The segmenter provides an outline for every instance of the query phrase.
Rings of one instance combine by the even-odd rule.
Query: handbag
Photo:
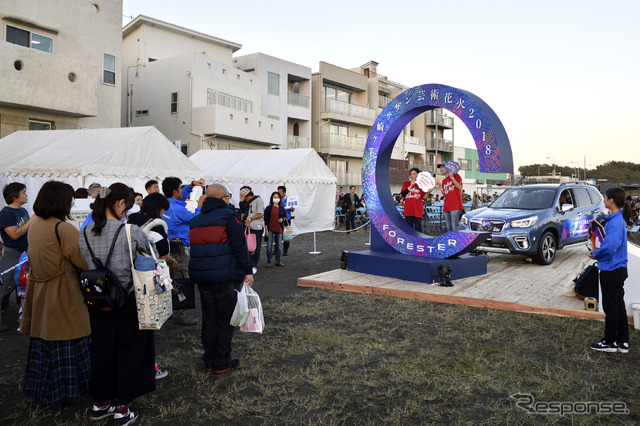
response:
[[[254,253],[256,249],[257,245],[256,239],[256,235],[250,232],[249,226],[245,226],[245,236],[249,253]]]
[[[245,284],[246,297],[248,309],[247,318],[240,328],[241,331],[246,332],[262,333],[264,329],[264,322],[263,311],[260,299],[257,293],[252,288]]]
[[[184,278],[184,273],[180,271],[182,278],[175,277],[172,281],[173,288],[172,295],[172,300],[173,310],[178,310],[195,309],[195,290],[193,281],[189,278]]]
[[[293,239],[294,235],[291,225],[286,225],[285,227],[284,225],[283,236],[283,241],[285,242],[289,242]]]
[[[121,284],[118,279],[108,268],[109,263],[112,256],[117,238],[124,224],[118,227],[111,244],[105,263],[96,257],[88,241],[87,234],[87,227],[84,228],[83,233],[86,245],[92,259],[95,269],[80,271],[79,278],[81,290],[84,297],[84,303],[91,309],[99,311],[109,312],[115,309],[120,309],[126,306],[128,292]]]
[[[164,323],[172,315],[172,301],[170,289],[162,286],[162,283],[171,282],[169,269],[165,261],[158,261],[155,255],[153,248],[149,242],[150,253],[161,271],[155,270],[143,271],[135,270],[133,254],[131,243],[131,225],[127,224],[126,229],[127,238],[130,256],[138,318],[139,329],[144,330],[159,330]],[[158,292],[158,289],[165,291]]]

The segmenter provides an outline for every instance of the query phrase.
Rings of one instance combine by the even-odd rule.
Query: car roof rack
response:
[[[568,182],[562,182],[561,181],[560,186],[573,185],[578,185],[583,183],[581,182],[572,181]]]

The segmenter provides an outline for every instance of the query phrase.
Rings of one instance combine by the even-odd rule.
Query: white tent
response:
[[[68,183],[75,188],[87,187],[94,182],[107,185],[116,182],[121,182],[133,187],[136,192],[143,192],[145,182],[151,179],[161,180],[169,176],[177,176],[186,182],[203,177],[203,172],[196,166],[154,127],[130,127],[123,128],[41,131],[19,131],[0,139],[0,178],[3,185],[17,181],[26,184],[29,203],[24,207],[31,211],[31,207],[42,184],[49,180],[60,180]],[[5,204],[3,199],[1,205]]]
[[[239,189],[244,185],[250,186],[255,194],[261,196],[266,206],[269,202],[271,193],[277,190],[277,186],[282,185],[287,186],[287,195],[291,198],[298,198],[299,204],[294,213],[295,220],[291,222],[295,234],[333,229],[335,217],[335,199],[337,179],[313,148],[306,149],[272,150],[237,150],[221,151],[201,150],[189,157],[204,173],[209,181],[223,183],[232,194],[231,202],[237,206],[239,199]]]

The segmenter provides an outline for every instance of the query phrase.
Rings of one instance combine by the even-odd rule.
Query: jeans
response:
[[[257,268],[258,263],[260,258],[261,247],[262,241],[263,229],[255,230],[250,228],[250,232],[256,236],[256,248],[253,254],[251,254],[251,258],[253,262],[253,266]]]
[[[454,231],[458,230],[460,217],[461,217],[462,210],[458,209],[460,210],[455,210],[443,213],[445,218],[446,226],[447,231]]]
[[[411,216],[405,216],[405,221],[413,228],[419,232],[423,232],[422,229],[422,218]]]
[[[628,277],[627,268],[623,267],[610,271],[600,271],[600,282],[602,294],[602,305],[605,315],[605,339],[608,343],[619,342],[621,343],[629,341],[628,321],[624,298],[624,281]]]
[[[212,285],[198,285],[201,300],[202,316],[202,328],[201,337],[204,353],[202,357],[206,368],[221,369],[227,368],[231,361],[231,344],[234,333],[235,327],[229,324],[237,301],[237,294],[236,289],[241,290],[242,283],[227,282],[222,284]]]
[[[275,232],[269,232],[268,238],[267,249],[267,260],[268,264],[272,264],[272,257],[274,244],[275,242],[275,246],[276,264],[281,264],[281,254],[282,250],[281,249],[283,234],[282,232],[277,233]]]

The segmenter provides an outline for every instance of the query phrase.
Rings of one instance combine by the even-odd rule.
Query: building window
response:
[[[54,130],[55,126],[54,122],[41,120],[29,119],[29,130]]]
[[[346,173],[348,170],[348,161],[344,160],[338,160],[330,159],[329,168],[330,166],[331,171],[335,173],[338,172]]]
[[[215,90],[209,89],[208,88],[207,95],[207,105],[215,105],[216,103],[216,99],[217,93]]]
[[[469,159],[463,159],[459,158],[458,161],[459,165],[460,163],[460,168],[463,170],[471,170],[471,160]]]
[[[105,53],[103,56],[103,83],[109,84],[114,86],[116,82],[116,73],[115,71],[116,67],[115,60],[115,56]]]
[[[349,134],[349,126],[347,125],[330,123],[330,133],[336,135],[344,136],[348,136]]]
[[[149,114],[148,108],[143,110],[136,110],[136,116],[148,116]]]
[[[268,92],[269,94],[278,95],[280,94],[279,83],[279,74],[268,72]]]
[[[173,114],[178,112],[178,92],[173,92],[171,93],[170,112]]]
[[[269,115],[267,117],[273,120],[279,121],[281,119],[277,116]]]
[[[378,99],[379,101],[379,107],[381,108],[385,108],[391,100],[387,95],[383,93],[379,93]]]
[[[480,171],[479,166],[480,162],[481,161],[477,160],[475,162],[475,168],[476,172],[479,172]]]
[[[10,43],[15,44],[49,53],[52,53],[53,39],[49,37],[8,25],[6,27],[6,41]]]
[[[336,86],[324,85],[323,88],[323,99],[331,99],[347,103],[351,103],[352,91],[342,88]]]
[[[219,105],[238,110],[243,112],[252,113],[252,102],[223,93],[219,93],[218,100]]]

